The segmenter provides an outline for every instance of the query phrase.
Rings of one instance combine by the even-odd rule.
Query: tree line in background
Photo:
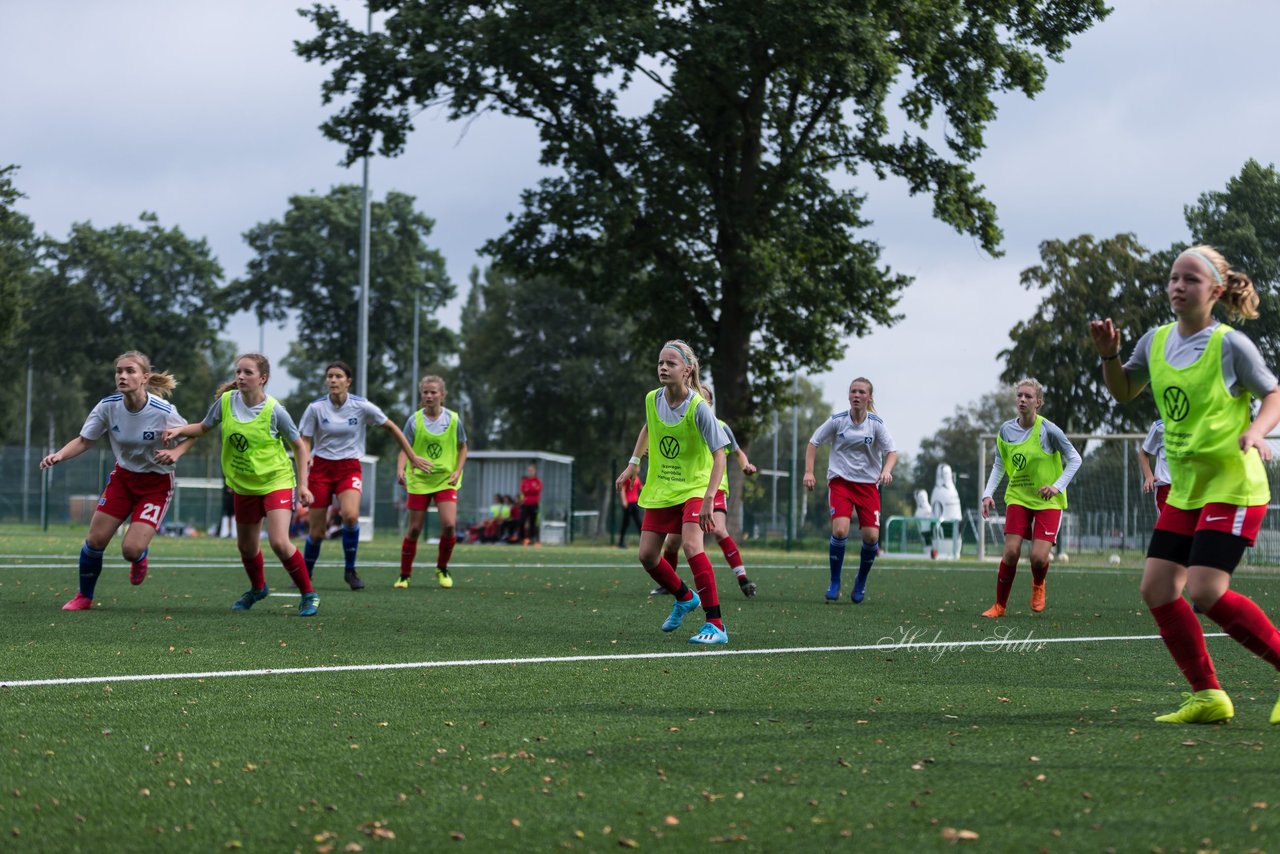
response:
[[[111,391],[110,360],[127,349],[140,349],[181,379],[174,401],[189,419],[200,418],[235,357],[232,345],[219,337],[231,312],[245,309],[272,323],[292,316],[301,332],[278,368],[303,380],[284,404],[295,413],[320,392],[323,365],[335,357],[356,362],[359,188],[341,185],[323,196],[293,196],[282,219],[258,224],[244,234],[255,254],[243,276],[228,282],[207,244],[144,213],[136,224],[100,228],[78,222],[64,240],[41,235],[19,211],[13,166],[0,170],[0,353],[15,372],[30,362],[35,372],[34,433],[40,443],[52,423],[56,442],[64,441],[99,397]],[[542,449],[575,456],[581,505],[605,509],[617,457],[627,451],[640,427],[639,399],[651,385],[654,343],[624,306],[553,276],[522,277],[493,267],[472,273],[458,331],[443,328],[434,317],[455,292],[439,253],[427,244],[433,224],[405,194],[392,192],[372,206],[370,397],[399,422],[408,414],[414,294],[419,299],[422,372],[438,371],[449,377],[450,404],[465,411],[472,447]],[[1185,209],[1189,241],[1151,252],[1132,234],[1044,241],[1039,264],[1022,271],[1023,285],[1044,292],[1037,312],[1011,329],[1000,389],[958,409],[923,443],[916,459],[900,463],[898,483],[885,496],[886,513],[910,514],[913,488],[932,489],[936,464],[948,462],[959,477],[977,477],[977,442],[1014,414],[1009,385],[1024,375],[1037,376],[1048,387],[1044,414],[1071,432],[1144,431],[1156,414],[1149,395],[1119,406],[1104,392],[1085,324],[1092,317],[1113,316],[1126,332],[1126,354],[1143,331],[1170,318],[1162,287],[1171,259],[1188,244],[1210,242],[1253,277],[1262,298],[1261,317],[1242,324],[1271,364],[1280,364],[1280,173],[1251,159],[1223,190],[1207,192]],[[824,401],[818,388],[804,380],[779,395],[782,458],[791,456],[790,406],[799,407],[799,447],[841,401]],[[23,395],[11,394],[4,399],[4,443],[22,441]],[[753,458],[772,447],[768,413],[759,416]],[[738,482],[735,493],[760,496],[768,484]]]

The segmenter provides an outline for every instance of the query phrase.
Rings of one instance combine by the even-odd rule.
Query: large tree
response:
[[[325,195],[298,195],[290,198],[283,218],[258,224],[243,235],[255,255],[249,262],[246,274],[229,285],[227,298],[233,309],[254,311],[260,319],[279,322],[293,315],[301,331],[281,365],[301,381],[299,389],[287,402],[296,406],[323,392],[323,367],[338,358],[358,369],[361,187],[341,184]],[[367,396],[379,405],[403,415],[413,373],[412,343],[415,296],[419,313],[420,365],[435,363],[456,348],[454,335],[438,323],[434,316],[454,294],[441,254],[427,244],[434,222],[414,208],[414,197],[393,191],[382,201],[372,201],[370,220],[370,278]],[[381,431],[370,442],[381,442]]]
[[[0,167],[0,348],[12,345],[21,320],[23,293],[29,289],[26,284],[35,272],[37,265],[37,243],[33,227],[29,219],[15,209],[16,201],[23,196],[14,185],[11,176],[17,166]]]
[[[1049,240],[1040,245],[1041,264],[1022,271],[1023,286],[1045,293],[1035,315],[1015,325],[1009,334],[1013,345],[999,353],[1006,363],[1000,379],[1011,384],[1026,376],[1034,376],[1047,388],[1044,414],[1068,432],[1087,432],[1101,428],[1145,430],[1155,413],[1148,397],[1132,405],[1118,406],[1102,382],[1101,369],[1087,326],[1091,319],[1110,317],[1124,330],[1126,354],[1143,331],[1168,318],[1168,306],[1161,287],[1168,265],[1168,253],[1150,254],[1131,233],[1100,240],[1085,234],[1069,241]]]
[[[229,358],[228,346],[217,338],[225,323],[220,301],[222,270],[205,241],[188,238],[180,229],[161,227],[155,214],[142,214],[138,226],[121,224],[100,230],[87,223],[74,224],[66,240],[43,239],[41,267],[26,283],[24,327],[14,343],[14,364],[24,364],[29,351],[42,381],[32,411],[36,424],[53,423],[60,442],[78,429],[89,409],[103,395],[113,391],[112,360],[122,352],[135,349],[147,353],[156,369],[172,372],[180,382],[173,399],[187,419],[201,418]],[[17,439],[22,433],[14,428],[6,438]]]
[[[1046,58],[1060,60],[1072,38],[1108,14],[1102,0],[835,3],[797,0],[680,3],[595,0],[461,4],[439,0],[370,0],[371,10],[386,14],[380,31],[367,36],[332,6],[316,5],[306,12],[319,33],[296,47],[302,57],[334,66],[322,96],[346,103],[322,128],[347,147],[348,163],[376,149],[389,156],[402,152],[418,111],[441,104],[451,120],[495,110],[537,123],[550,175],[523,195],[523,208],[507,232],[487,246],[504,267],[526,276],[551,275],[600,299],[616,294],[646,341],[678,336],[690,340],[712,370],[720,395],[719,410],[749,442],[759,415],[773,408],[793,369],[823,370],[839,355],[843,339],[895,321],[894,307],[909,279],[879,264],[880,246],[862,236],[861,195],[838,185],[859,174],[902,176],[912,193],[932,194],[935,215],[995,253],[1000,239],[995,212],[969,167],[983,149],[985,129],[997,114],[993,96],[1013,90],[1033,97],[1046,80]],[[891,106],[901,135],[890,130]]]

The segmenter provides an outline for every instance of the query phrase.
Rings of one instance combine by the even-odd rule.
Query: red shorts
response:
[[[292,488],[278,490],[262,495],[243,495],[233,492],[233,509],[235,520],[238,524],[254,524],[263,520],[269,511],[283,509],[292,513],[295,507],[295,496]]]
[[[1155,524],[1155,529],[1190,536],[1201,530],[1217,531],[1234,535],[1243,538],[1249,546],[1254,545],[1267,509],[1267,505],[1244,506],[1222,503],[1208,503],[1201,508],[1185,510],[1166,504]]]
[[[713,511],[719,511],[727,514],[727,493],[721,490],[716,492],[713,505]]]
[[[149,472],[138,473],[117,466],[110,473],[107,485],[98,503],[97,511],[116,519],[130,519],[131,523],[143,523],[159,530],[173,494],[175,481],[173,474]]]
[[[406,501],[406,509],[416,511],[426,511],[434,498],[437,507],[443,503],[457,503],[457,489],[447,488],[435,492],[422,494],[408,493]]]
[[[1008,504],[1006,508],[1004,534],[1018,536],[1025,540],[1039,540],[1054,544],[1060,528],[1062,511],[1060,508],[1047,508],[1039,510],[1032,510],[1022,505]]]
[[[325,458],[315,457],[308,475],[308,487],[313,495],[312,508],[326,508],[331,502],[333,497],[349,490],[362,491],[362,469],[359,459],[331,460]]]
[[[853,518],[855,507],[859,527],[880,527],[880,515],[881,511],[880,494],[875,483],[856,483],[837,477],[828,481],[829,493],[829,501],[832,518]]]
[[[1162,512],[1166,505],[1167,499],[1171,486],[1167,484],[1157,486],[1154,492],[1154,498],[1156,507],[1158,512]]]
[[[641,527],[641,531],[650,531],[665,534],[681,534],[683,525],[687,523],[698,524],[703,498],[691,498],[682,504],[659,508],[645,508]]]

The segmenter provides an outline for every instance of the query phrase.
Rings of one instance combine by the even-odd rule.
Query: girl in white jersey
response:
[[[115,360],[116,394],[103,398],[91,411],[78,436],[40,461],[41,470],[84,453],[101,437],[106,434],[117,459],[92,520],[79,558],[79,592],[62,607],[70,611],[91,609],[97,580],[102,570],[104,550],[125,519],[132,521],[122,541],[122,555],[131,563],[130,582],[139,586],[146,578],[149,544],[161,524],[173,493],[175,463],[191,446],[187,441],[168,449],[161,438],[165,430],[186,423],[173,406],[164,401],[177,384],[167,372],[153,372],[148,356],[131,350]]]
[[[326,533],[328,508],[336,495],[341,522],[341,534],[344,557],[344,580],[353,591],[365,586],[355,569],[359,539],[359,513],[362,484],[361,458],[365,453],[366,430],[368,425],[381,426],[391,434],[416,467],[429,472],[432,464],[415,454],[403,433],[375,404],[363,397],[349,393],[353,378],[352,368],[344,361],[333,361],[326,366],[325,379],[328,393],[310,403],[304,412],[299,427],[300,434],[311,443],[312,462],[307,483],[314,499],[309,512],[309,532],[304,544],[304,557],[309,576],[313,574]]]
[[[640,538],[639,558],[643,567],[655,581],[677,598],[662,630],[670,633],[680,627],[684,617],[700,605],[705,609],[706,622],[688,642],[699,644],[725,644],[729,642],[721,614],[713,568],[703,549],[704,533],[715,529],[714,502],[724,470],[727,440],[711,409],[700,393],[699,363],[688,344],[677,339],[666,343],[659,352],[658,377],[661,387],[646,394],[646,424],[637,441],[633,455],[614,485],[621,493],[638,472],[641,453],[649,453],[649,471],[638,502],[645,509]],[[698,590],[694,594],[662,555],[663,542],[667,534],[679,534]]]
[[[1171,483],[1164,443],[1164,419],[1157,419],[1152,424],[1141,446],[1138,459],[1143,478],[1142,488],[1144,492],[1153,492],[1157,511],[1162,511],[1166,503]]]
[[[994,492],[1007,472],[1010,478],[1005,492],[1006,512],[1004,549],[998,572],[996,601],[982,616],[994,619],[1004,616],[1024,541],[1031,541],[1030,562],[1033,580],[1029,608],[1034,612],[1043,611],[1046,605],[1046,581],[1051,551],[1059,530],[1062,512],[1067,506],[1066,488],[1081,465],[1080,455],[1058,426],[1036,414],[1043,403],[1043,389],[1038,380],[1028,377],[1014,385],[1018,416],[1004,423],[997,434],[997,450],[982,501],[982,515],[984,520],[995,507]]]
[[[224,476],[233,493],[237,543],[241,560],[252,586],[231,607],[236,611],[248,610],[269,595],[259,537],[265,523],[270,547],[301,592],[298,617],[315,616],[320,599],[314,591],[302,555],[288,537],[294,510],[294,487],[296,482],[303,507],[311,504],[311,494],[306,484],[310,452],[288,412],[264,391],[271,371],[267,357],[252,352],[237,358],[234,381],[224,384],[203,420],[167,431],[165,437],[198,436],[220,426],[222,435],[221,462]],[[297,480],[282,441],[292,444],[299,475]]]
[[[1164,442],[1172,484],[1149,543],[1140,592],[1170,653],[1192,689],[1179,709],[1156,718],[1157,722],[1197,724],[1223,722],[1234,716],[1234,704],[1218,682],[1200,621],[1183,595],[1184,588],[1195,607],[1251,652],[1280,670],[1280,633],[1256,602],[1230,589],[1232,574],[1247,547],[1254,544],[1271,499],[1265,461],[1273,456],[1265,436],[1280,423],[1280,385],[1250,338],[1213,318],[1213,307],[1220,302],[1230,318],[1257,319],[1259,298],[1249,277],[1232,268],[1216,249],[1203,245],[1184,250],[1172,264],[1166,291],[1176,321],[1145,333],[1124,365],[1120,363],[1120,331],[1110,319],[1090,321],[1092,340],[1102,360],[1104,382],[1118,402],[1130,401],[1149,383],[1166,430]],[[1279,700],[1271,711],[1270,723],[1280,724]],[[1251,419],[1251,397],[1262,401],[1256,415]]]
[[[864,376],[851,381],[848,394],[849,410],[834,415],[816,430],[806,448],[804,486],[812,492],[816,484],[814,472],[817,447],[825,442],[832,445],[827,474],[832,531],[829,547],[830,584],[826,596],[826,601],[836,601],[840,598],[842,569],[851,521],[855,507],[861,534],[860,564],[851,595],[851,602],[860,603],[864,599],[867,579],[877,553],[881,511],[879,488],[892,482],[892,473],[897,461],[896,447],[883,421],[875,413],[872,382]]]

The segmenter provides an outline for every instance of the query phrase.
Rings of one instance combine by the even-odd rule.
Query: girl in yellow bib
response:
[[[446,391],[444,378],[429,374],[420,381],[421,408],[410,416],[403,431],[415,453],[433,465],[429,473],[406,467],[407,458],[403,451],[399,454],[397,468],[399,481],[407,490],[408,523],[401,554],[400,576],[393,586],[402,589],[408,588],[413,565],[427,510],[432,500],[436,502],[441,529],[439,539],[436,574],[440,588],[451,588],[454,582],[447,566],[456,542],[457,490],[460,486],[467,455],[466,434],[458,414],[443,407]]]
[[[1213,307],[1220,303],[1230,318],[1256,319],[1259,299],[1248,276],[1233,269],[1212,246],[1187,248],[1172,264],[1166,291],[1176,322],[1146,332],[1124,364],[1119,360],[1122,335],[1111,319],[1090,321],[1091,336],[1102,361],[1104,382],[1118,402],[1128,402],[1149,383],[1164,424],[1164,444],[1172,485],[1150,540],[1140,592],[1172,657],[1193,689],[1177,711],[1155,718],[1168,723],[1215,723],[1231,719],[1234,706],[1218,681],[1199,620],[1182,595],[1184,588],[1197,608],[1246,648],[1280,670],[1280,633],[1255,602],[1229,589],[1233,572],[1248,546],[1253,545],[1271,497],[1263,462],[1273,455],[1264,437],[1280,422],[1280,385],[1250,338],[1213,318]],[[1280,700],[1271,711],[1270,723],[1280,725]],[[1250,418],[1251,396],[1262,401],[1256,417]]]
[[[312,496],[306,485],[309,462],[309,449],[288,412],[264,391],[271,371],[267,357],[252,353],[237,358],[234,381],[220,386],[217,398],[202,421],[164,432],[165,441],[178,436],[196,437],[220,426],[222,435],[221,461],[224,477],[233,494],[239,553],[252,587],[231,606],[235,610],[248,610],[268,595],[260,537],[264,519],[271,548],[301,592],[298,616],[315,616],[320,601],[314,592],[303,555],[290,541],[289,528],[295,509],[294,486],[299,483],[298,493],[304,507],[312,504]],[[281,440],[291,443],[298,469],[298,480]]]
[[[1046,605],[1046,581],[1052,547],[1056,541],[1062,514],[1067,505],[1066,488],[1081,464],[1081,457],[1061,429],[1037,413],[1044,400],[1042,386],[1035,378],[1024,378],[1015,385],[1015,395],[1018,417],[1003,423],[997,435],[997,452],[982,499],[982,517],[986,519],[995,506],[994,492],[1007,472],[1009,480],[1004,496],[1006,504],[1005,541],[997,579],[996,602],[981,615],[992,619],[1004,616],[1024,541],[1031,541],[1030,560],[1032,579],[1030,609],[1034,612],[1043,611]]]
[[[701,392],[698,361],[687,343],[677,340],[667,342],[660,350],[657,375],[662,387],[646,395],[646,423],[628,465],[616,480],[616,488],[621,492],[637,473],[642,452],[650,455],[649,471],[638,501],[645,510],[639,548],[640,563],[655,581],[677,598],[662,630],[670,633],[680,627],[685,615],[702,605],[707,621],[689,641],[700,644],[726,644],[728,638],[721,615],[714,572],[703,548],[703,534],[715,530],[714,500],[724,473],[726,437]],[[696,593],[687,587],[661,553],[666,534],[679,534],[697,587]]]

